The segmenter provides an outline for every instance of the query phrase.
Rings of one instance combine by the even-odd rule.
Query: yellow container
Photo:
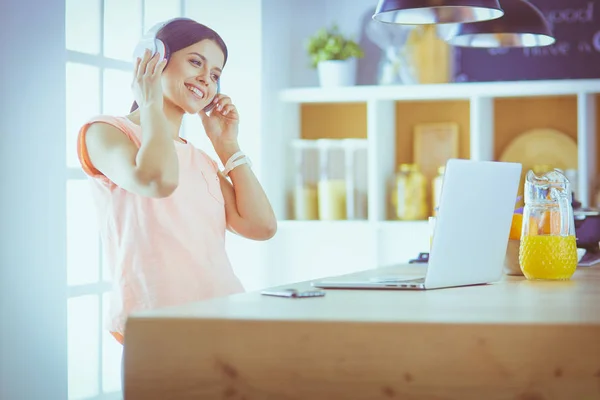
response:
[[[417,164],[401,164],[398,172],[396,176],[395,195],[392,196],[392,201],[395,202],[395,216],[400,220],[425,220],[428,216],[427,200],[426,199],[427,185],[425,176],[421,172]]]
[[[519,254],[519,260],[522,271],[526,278],[532,280],[536,279],[551,280],[569,280],[577,268],[577,253],[576,240],[575,236],[538,235],[536,236],[526,236],[521,239]]]

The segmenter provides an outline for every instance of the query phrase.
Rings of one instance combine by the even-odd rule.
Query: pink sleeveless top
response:
[[[177,305],[242,292],[243,288],[233,271],[225,249],[226,221],[223,196],[217,174],[218,166],[207,154],[188,143],[175,142],[179,163],[179,186],[171,196],[161,199],[145,197],[126,191],[112,182],[92,165],[85,146],[85,133],[92,122],[102,122],[115,126],[139,147],[141,142],[141,127],[124,117],[98,116],[88,121],[80,130],[78,140],[78,155],[83,169],[90,179],[92,193],[98,213],[103,259],[109,265],[112,275],[112,289],[108,328],[122,344],[126,319],[129,314],[135,311]]]

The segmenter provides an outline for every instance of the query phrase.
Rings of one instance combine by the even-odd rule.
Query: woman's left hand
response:
[[[217,153],[224,151],[228,148],[237,147],[237,142],[239,119],[239,115],[237,110],[230,97],[218,93],[213,101],[215,105],[208,115],[203,109],[198,114],[200,115],[205,131]]]

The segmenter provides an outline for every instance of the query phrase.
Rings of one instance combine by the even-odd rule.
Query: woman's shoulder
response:
[[[139,143],[141,135],[139,126],[126,116],[118,116],[106,114],[98,114],[87,119],[80,129],[80,135],[84,135],[88,131],[90,127],[94,126],[94,130],[100,130],[100,132],[104,129],[116,129],[126,135],[130,139],[136,143]]]
[[[120,116],[101,114],[88,118],[79,130],[78,137],[78,151],[83,154],[87,153],[87,139],[88,133],[99,140],[106,140],[104,138],[115,138],[115,133],[119,132],[138,147],[141,145],[141,133],[135,123],[124,116]]]
[[[100,114],[92,116],[85,121],[84,126],[89,126],[96,123],[103,123],[117,127],[121,130],[125,130],[129,131],[136,130],[136,124],[126,116],[120,116],[105,114]]]

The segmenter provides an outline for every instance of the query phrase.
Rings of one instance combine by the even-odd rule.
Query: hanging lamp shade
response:
[[[498,0],[379,0],[373,19],[384,23],[407,24],[415,25],[422,24],[470,23],[471,22],[492,20],[500,17],[504,14]]]
[[[554,43],[555,39],[548,23],[539,9],[526,0],[502,0],[501,4],[505,15],[498,19],[491,21],[478,22],[469,24],[461,24],[455,28],[454,32],[449,32],[446,39],[449,43],[455,46],[485,48],[510,47],[527,47],[546,46]]]

